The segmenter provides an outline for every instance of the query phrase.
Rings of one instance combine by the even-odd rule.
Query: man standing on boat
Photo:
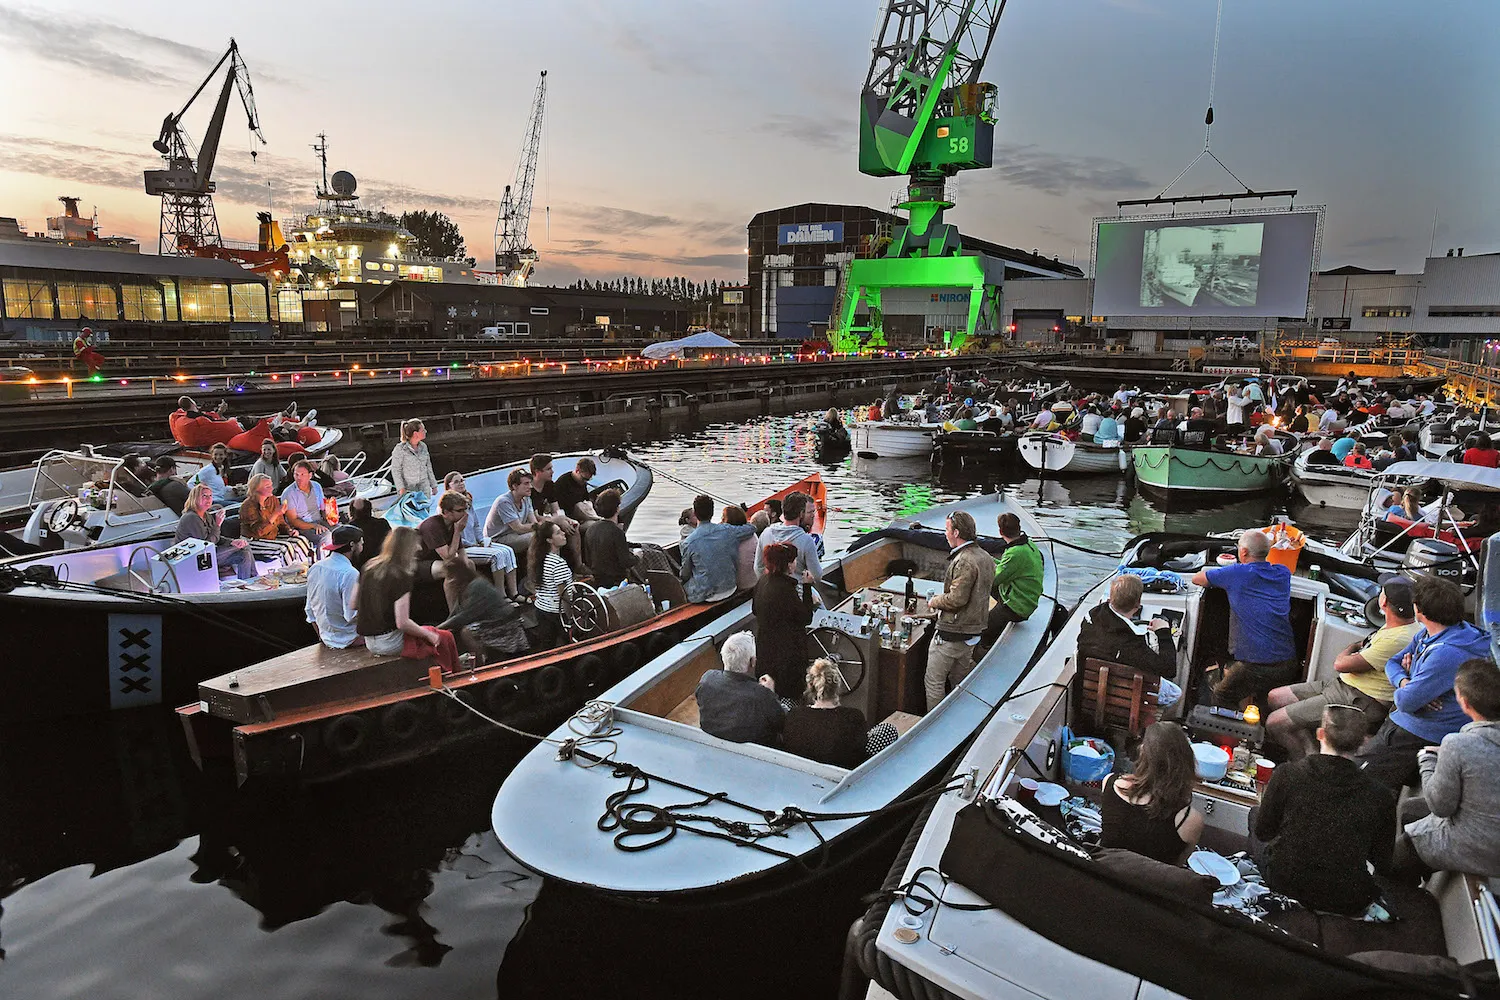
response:
[[[313,564],[307,571],[305,610],[307,621],[314,626],[321,643],[328,648],[341,649],[364,644],[356,626],[357,591],[359,572],[350,561],[361,554],[364,536],[362,530],[352,525],[342,524],[332,530],[325,558]]]
[[[948,684],[956,687],[973,669],[975,647],[985,629],[989,595],[989,583],[995,576],[995,560],[976,543],[977,527],[971,514],[955,510],[946,520],[946,536],[950,549],[943,592],[928,599],[928,607],[937,612],[936,633],[930,645],[924,681],[927,710],[932,711],[943,698]]]
[[[1201,587],[1219,587],[1227,592],[1230,611],[1229,651],[1232,661],[1212,690],[1220,704],[1237,705],[1249,697],[1264,705],[1265,693],[1296,678],[1297,650],[1290,622],[1291,574],[1287,567],[1269,562],[1270,538],[1260,530],[1246,530],[1239,539],[1237,564],[1199,571],[1190,582]]]

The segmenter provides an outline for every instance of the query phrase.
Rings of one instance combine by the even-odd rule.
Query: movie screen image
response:
[[[1139,306],[1159,308],[1171,300],[1192,309],[1199,304],[1240,308],[1254,306],[1258,289],[1263,227],[1260,223],[1208,226],[1185,226],[1147,231],[1144,236]]]

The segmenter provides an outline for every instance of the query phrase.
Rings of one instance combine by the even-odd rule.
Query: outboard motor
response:
[[[1411,541],[1403,558],[1402,569],[1411,573],[1434,576],[1461,585],[1464,567],[1463,559],[1457,546],[1449,542],[1431,538],[1416,538]]]

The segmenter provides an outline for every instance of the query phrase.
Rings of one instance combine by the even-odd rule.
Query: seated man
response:
[[[640,557],[630,546],[618,517],[621,495],[618,490],[610,489],[602,492],[594,502],[594,509],[600,518],[585,525],[583,532],[583,556],[585,564],[600,587],[614,587],[625,581],[631,569],[640,562]]]
[[[1416,620],[1422,627],[1410,642],[1385,664],[1385,673],[1394,690],[1392,710],[1358,758],[1369,773],[1395,794],[1405,785],[1418,783],[1417,756],[1422,747],[1439,744],[1447,735],[1458,731],[1470,720],[1458,704],[1452,688],[1459,666],[1469,659],[1489,657],[1488,635],[1464,619],[1464,594],[1453,582],[1423,575],[1412,583]]]
[[[681,544],[682,561],[680,574],[687,597],[692,601],[711,601],[723,599],[733,594],[737,588],[737,555],[740,542],[756,536],[752,525],[746,524],[713,523],[714,501],[703,494],[694,498],[693,509],[699,524]]]
[[[354,525],[342,524],[334,528],[326,545],[327,555],[321,560],[312,564],[307,572],[305,610],[307,621],[313,625],[321,643],[328,648],[341,649],[364,644],[356,626],[357,592],[359,573],[350,560],[358,558],[363,546],[363,531]]]
[[[995,606],[988,612],[986,625],[980,643],[981,648],[987,649],[996,642],[1007,624],[1027,620],[1036,610],[1042,593],[1043,559],[1040,551],[1024,532],[1016,515],[1007,511],[997,517],[997,527],[1006,547],[996,562],[994,575],[989,591],[996,600]]]
[[[1144,625],[1136,623],[1142,607],[1143,585],[1140,577],[1122,573],[1111,582],[1108,602],[1099,604],[1088,615],[1080,628],[1078,642],[1078,661],[1089,658],[1127,665],[1149,672],[1162,679],[1157,702],[1163,705],[1175,704],[1182,692],[1173,680],[1177,670],[1177,657],[1170,624],[1158,617]]]
[[[573,471],[564,475],[553,484],[552,494],[561,512],[568,517],[582,523],[599,519],[596,510],[589,498],[589,481],[597,473],[597,466],[591,458],[585,456],[578,460]]]
[[[785,723],[785,713],[774,691],[774,683],[768,674],[756,679],[754,675],[756,660],[754,638],[750,632],[738,632],[728,638],[720,651],[724,669],[707,671],[700,680],[695,695],[700,717],[700,728],[710,735],[733,742],[754,743],[771,746],[777,743]]]
[[[158,499],[175,514],[181,515],[188,498],[189,488],[186,483],[175,475],[177,467],[175,461],[169,456],[160,456],[154,463],[156,477],[147,487],[147,491]]]
[[[764,570],[763,550],[766,546],[778,542],[789,542],[798,548],[798,557],[789,569],[789,574],[800,580],[804,572],[811,572],[815,581],[822,581],[821,557],[818,550],[818,540],[807,530],[814,525],[816,509],[809,496],[801,491],[795,491],[787,496],[784,501],[771,501],[768,505],[772,522],[766,530],[760,533],[755,556],[755,572],[758,577]]]
[[[1415,622],[1411,581],[1405,576],[1393,574],[1383,578],[1377,601],[1385,619],[1382,628],[1346,648],[1335,660],[1334,667],[1338,677],[1275,688],[1268,693],[1268,707],[1273,710],[1266,720],[1266,734],[1287,749],[1290,760],[1316,751],[1313,735],[1328,704],[1356,706],[1364,713],[1367,733],[1379,726],[1389,710],[1394,691],[1385,675],[1385,663],[1408,645],[1420,626]]]
[[[1220,587],[1227,592],[1230,609],[1230,629],[1228,650],[1233,660],[1212,690],[1220,704],[1236,706],[1250,699],[1263,705],[1265,692],[1292,679],[1297,667],[1297,649],[1290,622],[1291,574],[1287,567],[1267,562],[1271,541],[1262,531],[1248,530],[1239,536],[1237,564],[1198,571],[1190,582],[1201,587]]]
[[[438,513],[425,518],[418,526],[420,545],[416,559],[416,578],[420,581],[441,581],[447,578],[446,563],[461,556],[464,549],[463,535],[471,514],[468,497],[465,493],[451,492],[442,495],[438,504]],[[456,606],[459,595],[447,593],[450,612]]]
[[[1367,869],[1367,862],[1382,876],[1392,873],[1393,844],[1390,832],[1395,822],[1395,799],[1387,789],[1361,769],[1354,757],[1366,735],[1363,713],[1350,706],[1331,705],[1325,709],[1317,735],[1321,752],[1276,767],[1262,797],[1252,827],[1256,839],[1267,842],[1261,867],[1267,886],[1313,909],[1356,916],[1378,897],[1378,885]]]
[[[515,553],[518,560],[524,562],[538,521],[531,499],[534,478],[528,468],[515,468],[507,477],[508,490],[496,498],[486,518],[484,532],[494,544],[509,546]]]
[[[1319,465],[1336,467],[1340,465],[1342,460],[1334,454],[1333,449],[1334,442],[1332,437],[1325,435],[1319,439],[1317,446],[1309,452],[1306,461],[1307,466]]]
[[[1417,757],[1422,781],[1422,795],[1401,803],[1401,819],[1407,821],[1395,847],[1397,871],[1409,876],[1420,876],[1443,869],[1485,876],[1500,875],[1500,763],[1500,670],[1489,660],[1473,659],[1459,667],[1454,684],[1456,701],[1470,720],[1459,732],[1445,737],[1439,747],[1424,747]]]

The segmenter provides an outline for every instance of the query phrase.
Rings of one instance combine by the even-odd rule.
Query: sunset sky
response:
[[[543,148],[531,233],[541,257],[538,283],[627,274],[743,278],[746,223],[755,212],[811,200],[887,207],[898,185],[856,172],[857,102],[881,5],[877,0],[756,0],[582,0],[329,4],[55,0],[25,5],[0,0],[0,211],[41,230],[65,193],[98,210],[104,234],[129,234],[155,249],[158,203],[142,192],[141,171],[161,164],[151,147],[164,115],[177,109],[235,36],[249,68],[268,145],[253,163],[242,110],[232,104],[216,169],[218,215],[227,237],[253,239],[255,212],[270,203],[283,221],[312,207],[317,164],[309,145],[326,130],[332,168],[354,172],[367,207],[440,209],[460,223],[474,257],[491,260],[497,198],[513,173],[538,70],[550,71]],[[1321,264],[1419,269],[1438,217],[1436,249],[1500,250],[1500,186],[1495,183],[1500,116],[1492,59],[1500,25],[1497,0],[1225,0],[1212,149],[1251,188],[1300,188],[1298,203],[1329,206]],[[1156,195],[1201,150],[1215,17],[1215,0],[1011,0],[983,76],[1000,88],[995,168],[960,176],[954,220],[975,236],[1088,264],[1092,217],[1114,213],[1116,199]],[[1233,191],[1234,181],[1205,158],[1171,193]],[[218,89],[217,79],[184,121],[196,141]]]

